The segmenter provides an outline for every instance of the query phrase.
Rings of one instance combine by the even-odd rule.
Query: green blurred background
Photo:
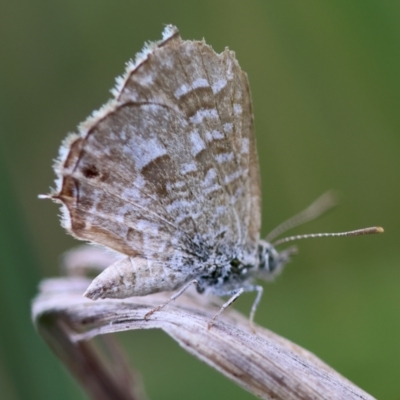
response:
[[[77,243],[59,227],[57,206],[48,201],[37,201],[37,194],[46,193],[53,182],[52,162],[65,135],[108,99],[116,76],[123,72],[125,62],[141,49],[145,41],[160,39],[164,23],[177,24],[184,39],[205,39],[219,52],[227,45],[235,51],[243,69],[248,73],[252,90],[263,186],[263,234],[306,206],[326,190],[332,188],[342,191],[342,206],[323,218],[296,229],[296,233],[346,230],[381,224],[387,233],[374,237],[311,240],[299,243],[300,253],[276,282],[267,286],[256,318],[257,322],[309,349],[358,385],[378,398],[400,399],[400,254],[399,250],[400,84],[400,2],[388,0],[241,1],[237,0],[168,1],[44,0],[2,0],[0,7],[0,287],[0,398],[5,399],[85,399],[84,394],[34,331],[30,321],[30,302],[41,278],[58,275],[58,255]],[[135,367],[141,371],[150,399],[250,399],[254,397],[183,351],[163,333],[155,331],[120,334]],[[235,303],[235,307],[247,313],[254,298],[250,293]]]

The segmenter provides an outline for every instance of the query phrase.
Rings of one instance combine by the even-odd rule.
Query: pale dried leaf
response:
[[[300,399],[374,399],[336,372],[311,353],[266,329],[257,326],[255,335],[249,327],[248,319],[231,309],[225,311],[209,331],[207,325],[217,309],[209,303],[200,303],[204,296],[186,294],[155,314],[148,320],[142,319],[146,313],[166,299],[167,294],[162,294],[119,300],[102,300],[94,302],[81,296],[89,282],[82,278],[61,278],[44,281],[41,286],[41,292],[33,302],[33,318],[40,332],[54,349],[55,344],[60,347],[56,353],[69,368],[81,357],[80,351],[90,352],[86,341],[98,335],[129,330],[159,328],[165,331],[186,350],[216,369],[250,392],[263,399],[295,400]],[[112,380],[116,391],[127,387],[125,378]],[[50,326],[56,326],[63,331],[64,335],[49,329],[49,317],[53,320]],[[96,372],[101,371],[103,375],[106,367],[97,366],[92,379],[96,381]],[[133,394],[129,397],[107,397],[130,399],[138,398]],[[59,350],[64,346],[64,351]]]

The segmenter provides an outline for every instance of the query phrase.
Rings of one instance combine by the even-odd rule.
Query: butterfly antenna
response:
[[[292,241],[311,238],[330,237],[356,236],[371,234],[383,233],[384,229],[381,227],[370,227],[351,231],[344,232],[330,233],[322,233],[310,234],[296,235],[280,239],[271,244],[275,246]]]
[[[322,195],[304,210],[279,225],[269,233],[265,239],[266,241],[270,242],[274,239],[279,236],[283,233],[295,227],[317,218],[328,211],[334,207],[338,204],[338,197],[337,193],[332,190],[329,190]]]

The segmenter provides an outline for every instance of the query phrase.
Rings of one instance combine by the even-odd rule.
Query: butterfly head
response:
[[[290,247],[286,249],[281,252],[278,252],[273,245],[266,241],[260,239],[258,246],[258,253],[259,261],[257,274],[259,278],[266,280],[271,280],[282,271],[283,267],[290,259],[293,254],[297,253],[296,247]]]

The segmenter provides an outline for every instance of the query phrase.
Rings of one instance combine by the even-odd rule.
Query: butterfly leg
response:
[[[220,314],[236,300],[245,290],[242,288],[238,289],[236,289],[232,291],[222,294],[225,295],[231,295],[231,296],[227,302],[225,302],[219,310],[209,322],[208,325],[208,329],[210,329],[213,325]]]
[[[154,308],[147,313],[145,314],[144,319],[146,320],[154,313],[160,310],[170,303],[172,301],[179,297],[182,294],[192,285],[198,285],[198,280],[194,279],[185,284],[180,290],[175,293],[166,301],[160,305]]]
[[[257,291],[257,295],[255,300],[252,306],[249,319],[250,327],[254,333],[255,332],[254,323],[254,318],[257,307],[261,299],[263,292],[263,287],[258,285],[251,285],[243,288],[237,289],[223,294],[226,295],[232,295],[227,302],[223,304],[219,310],[209,322],[208,325],[209,330],[215,322],[215,321],[221,313],[235,301],[239,296],[245,292]]]
[[[253,332],[255,332],[254,323],[254,318],[256,310],[260,301],[262,297],[263,291],[263,287],[259,285],[257,285],[252,287],[252,291],[257,291],[257,295],[255,300],[252,306],[250,313],[249,321],[250,323],[250,328],[251,328]]]

